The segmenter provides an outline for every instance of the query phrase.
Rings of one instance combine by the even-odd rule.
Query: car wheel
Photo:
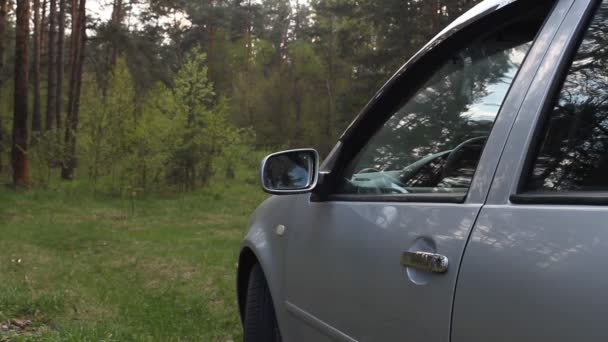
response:
[[[269,290],[264,274],[259,264],[255,264],[251,271],[248,284],[247,297],[245,310],[244,331],[244,342],[281,342],[281,338],[271,296]]]

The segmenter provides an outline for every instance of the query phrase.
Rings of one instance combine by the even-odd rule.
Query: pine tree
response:
[[[66,0],[59,0],[58,36],[57,39],[57,58],[56,65],[57,69],[56,74],[57,78],[55,99],[56,101],[55,107],[57,128],[62,128],[63,100],[64,63],[64,59],[65,51],[64,51],[66,15]]]
[[[73,179],[76,166],[76,140],[78,128],[83,73],[84,69],[85,49],[87,37],[86,36],[86,0],[80,0],[78,11],[78,24],[77,28],[78,36],[74,40],[77,44],[72,57],[72,73],[70,83],[70,92],[67,118],[65,128],[65,138],[64,140],[66,152],[66,157],[62,166],[61,175],[62,179],[67,180]]]
[[[51,130],[55,125],[54,123],[57,115],[56,112],[56,93],[57,69],[56,65],[57,61],[56,50],[57,45],[56,38],[57,34],[56,30],[57,26],[57,0],[50,0],[49,23],[48,46],[48,60],[47,95],[46,118],[46,130]]]
[[[8,8],[8,0],[0,0],[0,74],[4,71],[5,51],[5,40],[7,20]],[[4,147],[5,141],[4,128],[2,120],[2,112],[0,112],[0,174],[3,170],[4,166],[3,157],[5,146]],[[4,81],[0,76],[0,89],[2,89],[3,81]]]
[[[40,78],[41,66],[41,40],[42,32],[40,12],[40,0],[33,0],[34,20],[34,29],[33,42],[34,46],[33,59],[33,72],[34,92],[32,120],[32,132],[40,132],[42,127],[41,118]]]
[[[14,104],[13,127],[12,159],[13,173],[13,182],[15,186],[25,186],[29,185],[30,178],[29,171],[28,146],[28,76],[29,60],[28,51],[30,28],[29,24],[30,16],[30,5],[29,0],[25,1],[18,1],[16,12],[17,17],[16,24],[16,50],[15,63],[14,86]]]

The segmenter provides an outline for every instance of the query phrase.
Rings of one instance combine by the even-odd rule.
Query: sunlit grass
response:
[[[236,341],[242,339],[235,294],[235,268],[240,240],[244,234],[249,214],[265,196],[255,185],[227,186],[225,182],[199,192],[162,198],[152,197],[135,199],[97,196],[71,189],[33,190],[16,192],[6,189],[0,191],[0,323],[21,318],[33,321],[26,334],[18,334],[13,330],[0,333],[0,339],[10,337],[18,341],[40,340],[49,341]]]

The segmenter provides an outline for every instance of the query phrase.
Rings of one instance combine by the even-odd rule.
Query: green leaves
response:
[[[205,185],[215,170],[225,170],[238,161],[237,154],[245,151],[251,142],[251,135],[247,130],[235,128],[228,119],[228,100],[217,96],[209,79],[205,55],[197,47],[187,54],[180,69],[173,75],[172,88],[159,82],[138,102],[126,59],[120,57],[111,75],[106,97],[99,96],[100,90],[94,85],[85,89],[85,98],[87,102],[83,107],[83,122],[79,140],[81,144],[80,153],[87,166],[94,186],[106,191],[122,194],[133,188],[148,190],[166,187],[186,190]]]

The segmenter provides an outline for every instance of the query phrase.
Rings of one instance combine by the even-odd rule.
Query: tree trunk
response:
[[[47,8],[47,0],[43,0],[42,4],[41,13],[41,22],[40,20],[41,26],[40,35],[39,39],[40,43],[41,56],[45,55],[44,54],[45,48],[45,36],[47,25],[47,12],[46,14]],[[42,56],[41,58],[41,64],[42,62]]]
[[[50,0],[49,23],[48,48],[48,76],[47,83],[48,81],[47,97],[46,120],[46,129],[49,130],[53,129],[54,123],[56,116],[56,78],[57,74],[56,59],[56,16],[57,18],[56,0]]]
[[[118,54],[118,47],[116,43],[115,34],[110,39],[108,46],[105,52],[105,63],[104,67],[106,68],[105,75],[101,79],[101,84],[102,98],[106,101],[109,84],[110,76],[112,73],[117,62]],[[113,8],[110,21],[110,24],[115,33],[121,26],[124,18],[123,5],[123,0],[113,0]]]
[[[33,4],[34,18],[34,31],[33,40],[34,38],[33,69],[34,95],[33,103],[32,126],[32,132],[39,132],[41,129],[41,115],[40,92],[40,75],[41,67],[40,69],[41,53],[41,33],[40,0],[34,0]]]
[[[124,19],[124,15],[123,0],[114,0],[113,10],[112,15],[112,24],[116,30],[118,28],[122,25]],[[111,46],[110,62],[109,69],[111,71],[117,63],[118,53],[118,47],[114,41]]]
[[[8,0],[0,0],[0,76],[4,68],[4,58],[6,26],[7,22],[8,4]],[[4,127],[2,123],[2,116],[0,112],[0,174],[3,170],[4,164],[2,157],[3,157],[4,149],[5,138],[4,133]],[[0,78],[0,91],[2,88],[4,79]]]
[[[326,128],[326,141],[333,141],[335,116],[335,72],[334,68],[335,50],[335,28],[334,30],[335,15],[330,14],[330,36],[328,50],[328,63],[326,85],[328,100],[328,108]],[[331,150],[331,143],[323,142],[323,153],[326,154]]]
[[[247,87],[245,89],[245,105],[246,121],[246,125],[252,127],[254,123],[254,116],[251,102],[252,88],[248,87],[252,84],[252,70],[251,66],[252,62],[253,50],[252,27],[253,23],[251,7],[251,0],[249,0],[247,7],[247,26],[245,34],[245,75]]]
[[[74,94],[76,87],[76,81],[75,72],[77,69],[78,55],[80,43],[80,31],[79,26],[80,22],[79,17],[79,0],[72,0],[72,4],[73,8],[72,13],[72,30],[70,42],[71,46],[70,51],[69,63],[70,67],[70,74],[68,96],[68,103],[66,119],[66,132],[69,125],[73,110],[75,97]]]
[[[30,11],[30,7],[29,0],[23,1],[17,1],[16,37],[14,91],[13,139],[12,150],[13,178],[13,182],[15,186],[27,186],[30,180],[29,175],[28,144],[28,128],[27,124],[28,112],[28,70],[29,62],[28,49],[30,29],[29,23]]]
[[[295,116],[294,127],[290,127],[294,130],[293,136],[294,140],[290,142],[298,145],[303,143],[302,139],[303,135],[302,123],[303,105],[303,94],[300,83],[301,79],[296,71],[294,66],[300,64],[300,59],[298,55],[294,55],[294,65],[291,70],[293,79],[292,94],[291,93],[292,100],[294,107]]]
[[[294,141],[296,145],[303,144],[302,138],[303,134],[302,129],[302,112],[303,114],[302,106],[303,98],[302,93],[299,86],[299,77],[296,76],[293,85],[293,100],[295,108],[294,137]]]
[[[3,148],[4,140],[4,128],[2,122],[2,118],[0,114],[0,175],[2,175],[3,169],[3,160],[4,146]]]
[[[64,64],[64,52],[65,32],[66,0],[59,0],[59,14],[58,25],[57,50],[57,73],[56,96],[56,104],[55,108],[56,114],[56,125],[59,130],[62,126],[63,97]]]
[[[68,112],[65,131],[65,144],[67,152],[67,157],[63,164],[61,174],[63,179],[68,180],[73,179],[76,162],[76,135],[78,128],[80,103],[80,99],[85,52],[86,40],[86,0],[80,0],[78,12],[78,35],[75,40],[79,43],[74,50],[73,59],[75,62],[72,69],[70,97]]]
[[[78,45],[77,39],[78,35],[78,8],[79,0],[70,0],[72,1],[72,5],[71,7],[72,11],[71,16],[71,23],[72,27],[71,27],[70,50],[70,59],[73,54],[75,49]]]
[[[73,86],[71,83],[71,77],[73,69],[76,67],[74,57],[77,49],[79,45],[78,41],[79,33],[78,26],[79,22],[78,17],[79,4],[79,0],[71,0],[72,4],[71,9],[72,10],[71,17],[71,29],[70,44],[68,58],[69,71],[68,72],[69,77],[68,80],[69,84],[68,87],[68,102],[71,98],[70,92]],[[65,110],[69,112],[71,106],[70,102]],[[67,120],[67,115],[70,114],[66,114],[66,122]]]

